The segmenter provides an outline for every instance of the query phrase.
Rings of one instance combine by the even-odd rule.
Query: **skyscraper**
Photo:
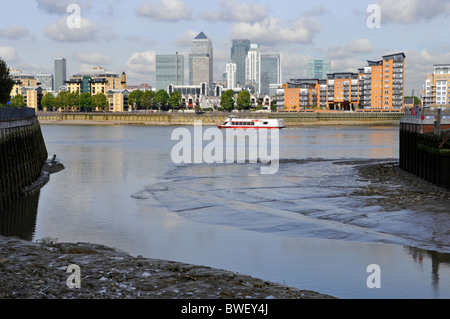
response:
[[[170,84],[177,85],[184,85],[184,56],[177,53],[172,55],[156,55],[156,90],[166,90]]]
[[[281,58],[280,54],[261,54],[261,94],[269,94],[269,89],[271,84],[277,84],[282,85],[281,72]]]
[[[231,56],[231,60],[235,63],[237,67],[236,76],[236,80],[237,86],[243,87],[245,86],[246,68],[246,60],[248,53],[250,49],[250,40],[241,39],[237,39],[232,41]]]
[[[251,44],[246,60],[246,85],[255,93],[259,94],[261,91],[261,53],[259,49],[259,44]]]
[[[331,60],[309,59],[308,64],[308,78],[311,79],[318,79],[320,80],[327,79],[327,75],[331,73]]]
[[[202,83],[206,83],[208,87],[211,87],[213,82],[213,49],[211,40],[202,32],[192,41],[191,52],[189,56],[189,85],[199,85]]]
[[[226,74],[227,88],[229,89],[233,89],[237,88],[236,76],[237,66],[235,62],[231,61],[226,65]]]
[[[55,92],[59,92],[61,86],[64,86],[67,78],[66,71],[66,59],[64,58],[55,58],[54,61],[54,84],[54,88]]]

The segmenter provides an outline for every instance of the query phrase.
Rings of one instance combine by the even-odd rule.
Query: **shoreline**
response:
[[[101,121],[97,120],[51,120],[41,119],[39,121],[41,125],[87,125],[108,126],[123,125],[146,126],[193,126],[194,122],[144,122],[146,121],[139,122],[116,120],[105,120]],[[329,121],[307,122],[286,122],[286,128],[310,127],[313,126],[388,126],[397,127],[400,125],[399,121]],[[220,124],[220,122],[215,123],[207,122],[203,122],[203,126],[216,126]]]
[[[308,290],[303,290],[229,271],[171,261],[153,259],[140,256],[134,257],[120,250],[101,245],[89,243],[53,243],[48,239],[41,242],[30,242],[16,238],[0,236],[0,299],[190,299],[337,299],[335,297]],[[80,267],[80,285],[78,289],[69,287],[67,282],[71,274],[66,271],[72,264]]]

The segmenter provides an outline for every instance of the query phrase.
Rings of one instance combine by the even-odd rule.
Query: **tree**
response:
[[[64,109],[65,110],[68,106],[69,108],[69,92],[65,91],[61,91],[56,98],[56,107],[60,109]]]
[[[221,106],[224,110],[229,112],[234,109],[235,102],[234,100],[234,96],[235,94],[233,90],[226,90],[222,95],[220,104]]]
[[[21,108],[26,106],[25,100],[23,96],[19,94],[19,95],[14,96],[11,100],[11,107],[14,108]]]
[[[107,97],[104,93],[98,93],[92,97],[92,106],[97,109],[106,110],[104,109],[108,108],[109,104]]]
[[[14,81],[12,79],[8,68],[5,61],[3,61],[0,57],[0,106],[6,104],[10,99],[11,92],[14,85]]]
[[[69,93],[68,98],[68,107],[72,108],[72,110],[77,110],[79,106],[80,102],[79,96],[80,98],[80,96],[78,92],[71,92],[73,93]]]
[[[142,102],[142,98],[144,94],[144,92],[140,90],[134,90],[129,94],[128,103],[133,109],[136,108],[141,107]]]
[[[180,106],[182,97],[180,92],[176,91],[175,91],[170,94],[170,96],[169,103],[172,108],[178,108]]]
[[[89,111],[91,111],[92,107],[92,96],[90,93],[86,92],[80,95],[79,100],[80,109],[81,109],[86,112]]]
[[[251,106],[251,97],[249,92],[245,90],[239,93],[237,99],[237,104],[239,109],[249,110]]]
[[[47,93],[42,99],[41,103],[43,108],[45,108],[48,110],[49,110],[53,111],[56,106],[56,100],[55,96],[51,93]]]
[[[160,112],[161,110],[161,109],[166,107],[168,103],[170,98],[168,93],[164,90],[159,90],[156,94],[154,100],[155,103],[159,110]]]
[[[143,93],[140,99],[141,101],[141,106],[147,110],[151,108],[153,105],[154,104],[155,92],[147,90],[148,91],[143,92]]]

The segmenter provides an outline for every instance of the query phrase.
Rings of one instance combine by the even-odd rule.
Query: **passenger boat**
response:
[[[218,125],[218,129],[282,129],[286,127],[285,123],[283,119],[239,119],[235,116],[230,116],[222,125]]]

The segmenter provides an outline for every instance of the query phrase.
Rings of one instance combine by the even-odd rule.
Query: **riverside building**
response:
[[[66,81],[66,85],[68,93],[76,92],[81,93],[90,93],[91,95],[95,95],[99,93],[103,93],[105,94],[110,90],[127,89],[126,78],[126,74],[124,73],[120,74],[106,71],[104,68],[96,67],[87,72],[75,74]]]
[[[423,104],[424,108],[433,108],[437,107],[442,108],[446,108],[450,107],[450,64],[435,64],[434,67],[434,72],[426,76],[425,83],[423,87]]]
[[[347,72],[343,72],[328,74],[326,80],[316,79],[294,79],[284,84],[284,101],[279,91],[277,97],[279,109],[284,102],[284,111],[297,111],[303,109],[318,108],[332,110],[380,109],[399,110],[403,109],[404,97],[404,85],[405,53],[394,54],[383,56],[383,59],[378,61],[367,61],[367,66],[363,68],[359,69],[357,73]]]

